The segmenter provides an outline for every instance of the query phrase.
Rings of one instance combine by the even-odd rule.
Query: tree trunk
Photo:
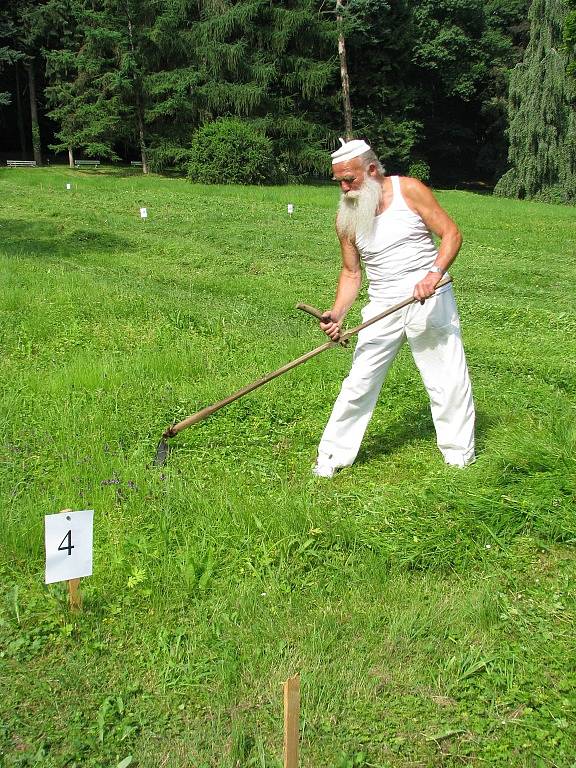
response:
[[[15,62],[16,88],[16,96],[17,118],[18,129],[20,144],[20,151],[22,160],[26,159],[26,138],[24,124],[24,117],[22,100],[20,70],[20,62]]]
[[[143,113],[139,97],[137,100],[137,110],[139,134],[139,141],[141,156],[143,173],[146,174],[149,172],[147,161],[144,128]]]
[[[74,170],[74,157],[73,150],[70,146],[68,149],[69,167]]]
[[[342,30],[343,26],[342,10],[343,8],[343,0],[336,0],[337,23],[339,28],[338,47],[340,66],[342,90],[342,96],[344,113],[345,131],[346,139],[349,140],[353,138],[352,129],[352,111],[350,97],[349,78],[344,34]]]
[[[38,166],[42,166],[41,141],[38,117],[34,63],[32,60],[25,64],[28,74],[30,109],[32,128],[32,142],[34,158]]]
[[[142,164],[142,169],[144,174],[148,174],[148,168],[146,150],[145,140],[144,121],[142,104],[140,86],[139,82],[134,81],[134,87],[138,128],[139,142]],[[136,58],[136,54],[133,37],[133,29],[128,6],[126,6],[127,14],[128,28],[130,47],[134,58]]]

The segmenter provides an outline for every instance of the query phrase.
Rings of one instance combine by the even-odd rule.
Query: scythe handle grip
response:
[[[310,305],[303,303],[296,304],[296,308],[308,313],[320,321],[325,313],[316,308]],[[439,288],[449,283],[452,280],[449,276],[442,279],[435,288]],[[395,307],[391,307],[388,311],[391,313],[395,311],[401,306],[397,305]],[[406,302],[412,302],[409,298]],[[406,306],[403,301],[402,306]]]
[[[306,312],[314,317],[319,320],[323,317],[323,313],[319,310],[309,305],[302,303],[297,303],[296,308]]]

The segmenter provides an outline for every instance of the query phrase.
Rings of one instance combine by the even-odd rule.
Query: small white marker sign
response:
[[[141,218],[145,219],[148,216],[147,209],[146,207],[141,207],[140,210],[140,214]]]
[[[45,580],[46,584],[89,576],[92,574],[93,530],[93,509],[82,511],[67,511],[45,516],[45,535],[46,565]]]
[[[293,214],[294,210],[294,205],[292,204],[288,204],[287,206],[288,214],[291,216]]]
[[[69,190],[71,189],[71,183],[67,183],[66,185],[66,189]]]

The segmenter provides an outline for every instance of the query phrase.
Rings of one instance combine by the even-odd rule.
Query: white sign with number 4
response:
[[[45,584],[88,576],[92,574],[93,528],[93,509],[82,511],[69,511],[45,516],[45,533],[46,567]]]

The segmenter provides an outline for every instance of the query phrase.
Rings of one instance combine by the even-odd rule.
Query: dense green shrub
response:
[[[421,160],[416,160],[410,163],[407,175],[426,183],[430,182],[430,166],[425,160],[419,159]]]
[[[188,180],[206,183],[241,184],[258,184],[269,183],[277,180],[278,172],[271,140],[249,122],[236,118],[222,118],[201,127],[193,136],[188,169]]]

